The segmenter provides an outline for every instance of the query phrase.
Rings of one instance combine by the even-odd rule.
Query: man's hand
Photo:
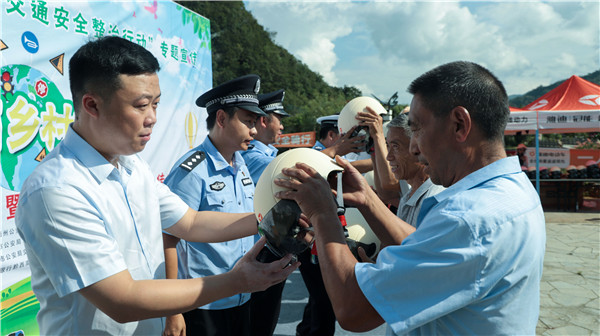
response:
[[[364,248],[359,246],[357,249],[359,257],[361,262],[375,263],[374,260],[368,257]]]
[[[280,191],[274,195],[278,198],[295,200],[309,220],[314,215],[331,211],[336,211],[337,207],[334,198],[336,191],[331,189],[329,184],[315,169],[308,165],[303,163],[297,163],[295,167],[282,169],[282,173],[293,179],[275,179],[274,183],[279,186],[289,189],[285,191]],[[367,200],[366,192],[374,193],[362,175],[346,160],[336,155],[336,161],[345,169],[342,175],[344,203],[353,206],[360,206],[366,204]],[[334,196],[329,196],[333,193]]]
[[[357,112],[356,119],[360,121],[359,126],[368,126],[369,130],[369,133],[372,138],[375,138],[380,136],[384,137],[383,125],[383,121],[382,117],[378,114],[374,110],[367,106],[366,108],[368,112]]]
[[[299,206],[305,216],[309,220],[315,215],[321,213],[337,212],[337,208],[331,188],[329,184],[315,169],[308,165],[303,163],[297,163],[295,167],[282,169],[282,173],[287,176],[293,178],[289,179],[275,179],[274,183],[279,186],[287,188],[289,190],[277,192],[275,196],[279,198],[294,200]]]
[[[166,321],[165,328],[163,332],[163,336],[186,336],[186,326],[184,318],[182,314],[177,314],[175,315],[171,315],[166,317]]]
[[[277,284],[285,280],[293,271],[297,269],[300,264],[298,261],[288,266],[292,258],[291,254],[271,263],[262,263],[257,260],[257,255],[264,246],[266,242],[266,238],[261,236],[261,239],[236,263],[231,271],[242,285],[243,292],[248,293],[265,290],[273,285]]]
[[[331,157],[335,157],[335,155],[339,155],[343,156],[351,152],[357,153],[363,151],[366,144],[364,135],[352,137],[351,136],[356,127],[356,126],[348,131],[339,138],[332,146],[322,151]]]
[[[342,174],[343,190],[343,196],[345,205],[348,205],[358,207],[366,204],[368,200],[368,195],[372,194],[377,197],[363,176],[350,162],[338,156],[336,158],[336,162],[344,168],[344,173]]]

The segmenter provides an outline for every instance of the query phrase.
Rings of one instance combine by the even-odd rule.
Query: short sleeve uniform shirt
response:
[[[239,151],[234,153],[233,166],[227,162],[213,144],[208,136],[202,144],[184,155],[174,166],[164,182],[172,191],[181,197],[192,209],[200,211],[213,211],[231,213],[240,213],[253,212],[254,183]],[[181,240],[177,247],[178,253],[178,277],[183,279],[203,277],[225,273],[232,269],[235,264],[254,244],[253,236],[242,238],[220,243],[200,243]],[[223,309],[235,307],[244,304],[250,297],[250,293],[243,293],[210,303],[198,308],[205,309]],[[193,161],[197,157],[203,157]]]
[[[326,148],[321,142],[317,140],[313,146],[312,148],[316,150],[321,151]]]
[[[262,173],[267,166],[277,155],[278,149],[271,144],[267,145],[260,141],[256,140],[252,140],[251,144],[252,148],[241,152],[243,158],[249,171],[252,179],[256,185]]]

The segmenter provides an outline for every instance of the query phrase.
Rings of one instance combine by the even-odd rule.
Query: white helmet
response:
[[[374,110],[379,115],[388,113],[378,100],[370,97],[364,96],[360,96],[362,97],[357,97],[348,102],[341,111],[339,115],[338,122],[338,129],[340,134],[343,134],[347,132],[353,127],[358,125],[359,121],[355,117],[358,112],[368,112],[366,109],[367,106]]]
[[[346,227],[348,234],[347,239],[357,242],[354,244],[350,241],[347,242],[351,250],[360,261],[356,248],[360,246],[364,248],[366,253],[369,258],[373,258],[379,251],[381,247],[381,242],[372,230],[358,209],[349,207],[345,212],[346,223],[347,223]]]
[[[374,170],[371,170],[363,174],[364,177],[370,187],[375,188],[374,174]]]
[[[261,175],[256,185],[254,197],[254,209],[257,220],[260,222],[265,215],[279,200],[274,195],[276,192],[285,190],[285,188],[275,185],[273,181],[277,178],[289,178],[281,173],[282,169],[293,167],[299,162],[306,163],[315,169],[322,177],[327,178],[328,174],[334,171],[343,171],[343,168],[336,163],[331,157],[317,150],[310,148],[296,148],[287,151],[277,156],[274,160],[270,162]]]
[[[254,205],[255,215],[259,223],[259,233],[267,238],[267,246],[275,255],[282,257],[288,253],[298,254],[309,247],[312,242],[314,235],[307,232],[311,230],[302,230],[298,224],[301,211],[296,202],[284,199],[280,200],[274,197],[274,193],[285,189],[274,184],[275,178],[289,178],[281,173],[282,169],[293,167],[300,161],[313,167],[322,176],[326,178],[333,171],[343,171],[342,167],[325,154],[317,150],[309,148],[297,148],[285,152],[277,156],[264,170],[256,186],[254,198]]]

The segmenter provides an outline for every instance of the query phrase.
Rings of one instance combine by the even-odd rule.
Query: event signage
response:
[[[544,167],[548,168],[554,167],[558,167],[563,169],[568,167],[571,163],[570,153],[570,149],[566,148],[539,148],[539,161],[540,167]],[[533,146],[532,148],[527,148],[525,154],[527,161],[529,167],[536,167],[536,150]]]
[[[539,130],[543,133],[548,133],[548,131],[565,130],[585,132],[586,131],[595,129],[600,132],[600,110],[597,111],[525,111],[511,112],[506,129],[507,132],[514,131],[535,130],[538,122],[536,118],[539,117]]]
[[[315,144],[316,138],[316,134],[313,130],[313,132],[306,132],[294,133],[282,134],[274,145],[274,146],[279,148],[298,147],[311,147]]]
[[[68,63],[75,51],[88,40],[111,35],[123,37],[148,49],[159,61],[161,68],[159,75],[161,98],[157,114],[158,123],[154,127],[151,140],[141,155],[150,165],[157,179],[163,181],[174,162],[189,149],[200,144],[206,135],[204,123],[206,112],[193,104],[196,97],[212,87],[210,23],[207,19],[171,1],[116,2],[102,1],[46,1],[2,0],[0,4],[1,18],[0,43],[0,128],[1,186],[2,228],[0,232],[1,324],[0,331],[2,335],[27,335],[40,334],[35,318],[39,305],[31,289],[30,276],[26,251],[14,225],[15,215],[23,182],[48,153],[60,143],[75,117],[68,79]]]

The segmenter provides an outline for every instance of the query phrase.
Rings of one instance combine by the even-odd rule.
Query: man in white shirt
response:
[[[182,280],[159,280],[165,278],[161,230],[185,239],[204,241],[222,241],[255,234],[257,229],[254,213],[232,214],[196,211],[191,209],[165,186],[154,179],[148,165],[137,155],[150,139],[161,94],[158,77],[159,64],[155,57],[143,47],[122,38],[111,36],[86,43],[73,56],[69,63],[70,79],[75,118],[63,140],[32,173],[24,183],[16,216],[16,227],[25,244],[31,270],[32,288],[41,305],[37,318],[41,334],[80,335],[138,335],[159,334],[163,331],[163,316],[179,313],[210,302],[239,293],[262,290],[286,278],[298,265],[284,268],[291,256],[270,264],[261,264],[254,259],[264,244],[263,239],[228,273],[211,277]]]

